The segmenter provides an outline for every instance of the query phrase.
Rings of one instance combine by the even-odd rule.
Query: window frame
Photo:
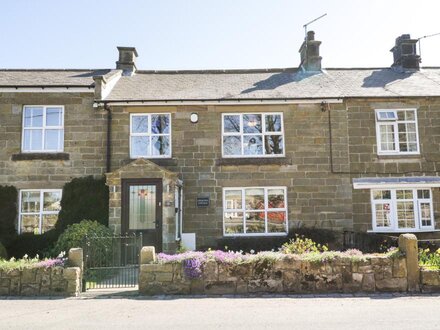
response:
[[[289,227],[288,213],[287,190],[287,186],[251,186],[247,187],[222,187],[222,217],[223,237],[237,237],[268,236],[287,236]],[[257,211],[265,214],[265,233],[246,233],[246,221],[245,223],[246,212],[254,212],[254,210],[246,210],[245,203],[245,189],[264,189],[264,209]],[[226,228],[224,218],[224,213],[238,213],[243,212],[243,233],[226,233]],[[285,232],[276,232],[274,233],[268,232],[268,224],[267,213],[270,212],[285,212]],[[268,208],[268,190],[272,189],[282,189],[284,192],[284,208]],[[242,205],[242,209],[226,209],[226,191],[231,190],[241,191]]]
[[[65,106],[63,105],[24,105],[22,109],[22,123],[21,146],[21,153],[56,153],[64,151],[64,142]],[[42,132],[42,149],[38,150],[25,150],[25,130],[34,130],[39,128]],[[25,127],[25,118],[26,108],[43,108],[43,113],[42,124],[41,128],[29,127]],[[46,130],[61,130],[62,143],[58,143],[61,148],[55,149],[44,149],[45,141],[45,134]],[[61,117],[61,126],[46,126],[46,113],[48,108],[61,108],[62,112]]]
[[[42,235],[43,215],[57,214],[58,216],[60,211],[43,211],[44,205],[44,192],[60,192],[60,200],[61,202],[63,192],[62,189],[19,189],[18,219],[18,228],[17,230],[18,234],[22,234],[22,215],[39,215],[39,227],[38,225],[39,230],[38,235]],[[40,196],[40,208],[39,212],[22,212],[22,192],[39,192]]]
[[[130,113],[129,134],[129,153],[130,159],[144,158],[145,159],[155,159],[159,158],[164,159],[172,158],[172,118],[171,113]],[[157,136],[169,136],[169,147],[170,151],[169,155],[159,155],[141,156],[137,156],[133,155],[132,150],[132,145],[131,141],[133,136],[145,136],[149,137],[150,142],[149,144],[150,154],[152,150],[152,137]],[[166,133],[153,134],[151,124],[151,117],[155,115],[169,115],[169,133],[165,134]],[[138,117],[141,116],[148,116],[148,127],[149,133],[132,133],[132,127],[133,117]]]
[[[378,155],[420,155],[420,145],[418,125],[418,119],[417,108],[397,108],[395,109],[375,109],[376,136],[377,152]],[[416,141],[417,151],[400,151],[399,135],[398,124],[406,124],[411,123],[415,124],[416,137]],[[395,146],[395,150],[382,150],[380,126],[392,126],[394,130],[393,135],[393,141]],[[414,111],[414,120],[399,120],[397,112],[400,111]],[[396,119],[388,118],[383,118],[379,119],[379,112],[394,112]]]
[[[379,187],[370,189],[370,195],[372,218],[372,232],[410,232],[435,231],[435,221],[433,205],[432,189],[425,187]],[[415,228],[399,228],[398,225],[397,204],[399,200],[396,198],[396,190],[411,190],[413,193],[412,201],[414,210],[414,214]],[[384,203],[384,201],[389,202],[391,210],[390,211],[390,227],[383,227],[377,226],[376,211],[375,205]],[[430,203],[431,226],[423,226],[422,224],[420,203]],[[390,190],[391,199],[387,200],[382,199],[378,200],[374,200],[374,191]],[[418,190],[429,190],[430,198],[418,198]],[[408,201],[404,199],[400,201]]]
[[[222,113],[221,122],[221,144],[222,158],[274,158],[285,157],[286,153],[285,138],[284,123],[284,119],[283,112],[234,112],[230,113]],[[264,138],[262,139],[263,147],[263,154],[249,155],[244,155],[244,137],[249,135],[260,135]],[[262,124],[262,133],[243,133],[243,115],[261,115],[262,117],[261,126]],[[265,141],[265,136],[269,136],[272,135],[278,135],[282,137],[283,145],[283,154],[265,154],[265,149],[264,145]],[[241,142],[241,155],[225,155],[224,148],[224,136],[240,136]],[[281,132],[265,132],[266,128],[266,115],[280,115],[281,119]],[[224,120],[225,116],[235,116],[240,116],[240,132],[224,132]]]

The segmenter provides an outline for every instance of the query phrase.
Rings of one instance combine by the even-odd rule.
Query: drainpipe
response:
[[[112,114],[110,106],[106,104],[105,103],[104,108],[107,112],[107,135],[106,154],[106,173],[109,173],[111,170],[111,132],[112,118]]]

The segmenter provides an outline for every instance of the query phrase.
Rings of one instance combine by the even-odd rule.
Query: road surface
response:
[[[151,298],[132,296],[118,296],[106,297],[89,295],[78,298],[59,299],[37,298],[0,298],[0,329],[150,329],[270,329],[405,329],[440,329],[440,295],[410,296],[400,296],[379,294],[370,296],[356,297],[348,295],[301,296],[229,297],[167,297]]]

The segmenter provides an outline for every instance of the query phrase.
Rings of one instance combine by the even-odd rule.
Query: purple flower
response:
[[[64,267],[66,259],[58,258],[54,258],[56,259],[48,259],[41,261],[36,264],[36,267],[40,267],[49,268],[58,266],[63,267]]]
[[[183,261],[184,271],[185,275],[189,278],[193,279],[198,278],[202,275],[202,263],[200,259],[195,258],[193,259],[187,259]]]

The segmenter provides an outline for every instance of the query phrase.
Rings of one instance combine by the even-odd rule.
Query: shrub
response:
[[[310,239],[319,244],[329,246],[333,249],[342,248],[338,242],[337,237],[338,233],[327,229],[305,228],[296,228],[289,232],[288,236],[277,236],[255,237],[225,237],[218,240],[215,249],[226,250],[250,252],[252,251],[256,252],[265,251],[278,251],[281,246],[297,236],[295,235],[302,235]]]
[[[304,235],[321,244],[335,243],[335,233],[329,230],[320,229],[298,228],[288,233],[288,236],[277,236],[255,237],[224,237],[217,240],[216,249],[250,252],[271,251],[278,251],[283,244],[290,241],[290,239],[294,238],[296,234]]]
[[[7,259],[7,252],[5,248],[0,241],[0,259]]]
[[[60,233],[64,231],[68,226],[79,222],[84,219],[93,219],[102,224],[108,227],[109,197],[109,193],[108,188],[105,184],[105,179],[103,178],[96,179],[89,175],[88,177],[76,178],[63,186],[63,194],[61,202],[61,209],[55,229]]]
[[[79,223],[74,224],[68,227],[59,237],[52,251],[52,255],[57,255],[63,252],[68,252],[70,248],[83,247],[86,237],[111,237],[113,234],[109,228],[95,221],[88,220],[84,220]],[[94,256],[98,257],[98,255],[106,257],[111,248],[111,239],[101,239],[96,241],[93,247],[94,251]]]
[[[323,252],[328,251],[328,246],[319,244],[308,238],[303,237],[305,236],[296,235],[295,239],[291,239],[288,243],[284,243],[281,248],[281,252],[288,254],[299,254],[310,253]]]
[[[382,253],[386,252],[393,247],[397,247],[397,236],[395,237],[390,236],[381,234],[360,232],[347,232],[343,235],[347,235],[353,241],[345,247],[355,248],[360,250],[365,253]]]
[[[16,188],[12,186],[0,186],[0,211],[1,209],[0,218],[0,242],[6,246],[13,240],[16,235],[15,225],[15,221],[17,214],[17,199],[18,193]]]
[[[36,235],[32,233],[26,233],[19,235],[15,236],[14,240],[7,246],[8,256],[16,258],[22,258],[25,254],[32,258],[37,255],[41,257],[46,257],[55,256],[59,254],[51,255],[51,250],[58,237],[58,233],[52,229],[40,235]]]
[[[436,269],[440,269],[440,248],[435,251],[431,251],[428,247],[427,249],[419,249],[419,264],[426,267]]]

